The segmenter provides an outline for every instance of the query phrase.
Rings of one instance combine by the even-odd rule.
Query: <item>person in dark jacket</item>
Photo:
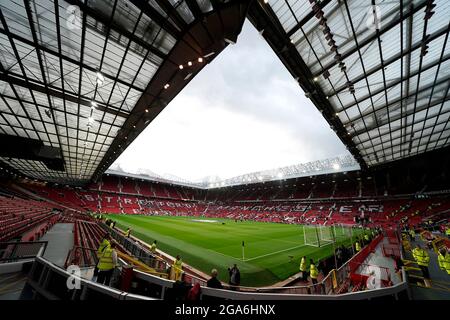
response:
[[[239,286],[240,284],[240,272],[236,264],[235,263],[231,269],[229,269],[229,273],[230,279],[229,284],[232,286]]]
[[[223,289],[223,287],[221,283],[217,278],[218,272],[216,269],[212,269],[211,273],[211,277],[207,282],[207,287],[219,289]]]

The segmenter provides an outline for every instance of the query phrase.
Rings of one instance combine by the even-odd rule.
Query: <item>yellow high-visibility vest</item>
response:
[[[150,249],[152,253],[156,253],[156,244],[154,243],[153,242],[150,248]]]
[[[97,251],[97,256],[99,259],[101,255],[106,247],[110,247],[110,243],[107,239],[103,239],[103,240],[100,245]]]
[[[361,249],[361,247],[359,243],[360,242],[356,242],[355,244],[355,248],[358,253]]]
[[[182,271],[182,261],[181,259],[179,260],[175,260],[174,264],[173,265],[174,269],[179,272],[180,271]]]
[[[430,258],[428,254],[425,250],[417,248],[414,248],[412,252],[414,258],[418,264],[418,265],[423,266],[428,266]]]
[[[307,270],[306,259],[304,258],[302,258],[300,264],[300,271],[305,272]]]
[[[447,272],[450,276],[450,254],[448,253],[444,255],[446,256],[442,255],[439,251],[438,256],[438,261],[440,269]]]
[[[315,265],[313,264],[311,264],[310,267],[310,277],[313,279],[317,279],[318,275],[318,271]]]
[[[113,249],[112,249],[109,247],[107,247],[103,252],[98,263],[97,268],[101,271],[107,271],[112,269],[116,266],[114,266],[113,257]]]

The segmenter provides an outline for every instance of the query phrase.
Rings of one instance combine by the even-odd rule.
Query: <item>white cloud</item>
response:
[[[230,46],[210,64],[175,98],[116,161],[114,165],[120,165],[122,169],[131,172],[136,172],[138,168],[145,168],[160,174],[168,173],[192,181],[200,180],[208,176],[216,176],[226,178],[250,172],[268,169],[332,157],[348,152],[317,110],[306,97],[299,86],[267,44],[248,21],[246,22],[236,45]]]

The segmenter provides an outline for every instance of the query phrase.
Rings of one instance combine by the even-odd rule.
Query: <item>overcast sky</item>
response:
[[[198,181],[208,176],[217,176],[223,179],[247,173],[328,158],[347,153],[346,149],[311,102],[307,99],[299,86],[272,50],[249,21],[246,21],[236,44],[229,46],[197,75],[185,88],[140,135],[113,164],[112,168],[118,165],[127,172],[136,173],[140,167],[161,174],[170,174],[192,181]]]

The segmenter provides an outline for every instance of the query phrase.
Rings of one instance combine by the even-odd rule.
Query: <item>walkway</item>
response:
[[[377,272],[385,268],[389,269],[389,275],[394,285],[400,283],[401,279],[395,272],[395,262],[392,258],[384,256],[382,249],[383,245],[388,245],[389,241],[386,236],[378,245],[375,250],[375,252],[370,253],[368,257],[363,261],[364,266],[359,267],[356,273],[363,275],[369,275],[373,271]],[[381,271],[381,278],[387,281],[386,274]]]
[[[73,233],[74,225],[73,223],[56,223],[39,241],[48,241],[48,245],[44,254],[44,258],[57,265],[63,268],[66,259],[69,252],[73,247],[74,243],[74,237]]]
[[[426,249],[430,256],[429,271],[431,279],[431,288],[427,288],[419,285],[423,282],[422,272],[418,271],[409,271],[409,279],[412,297],[415,300],[450,300],[450,275],[439,269],[437,254],[432,250],[428,249],[425,242],[424,242],[417,236],[414,242],[411,243],[413,248],[416,244],[421,244],[422,248]],[[412,256],[411,252],[406,252],[406,259],[410,260],[414,260]]]

